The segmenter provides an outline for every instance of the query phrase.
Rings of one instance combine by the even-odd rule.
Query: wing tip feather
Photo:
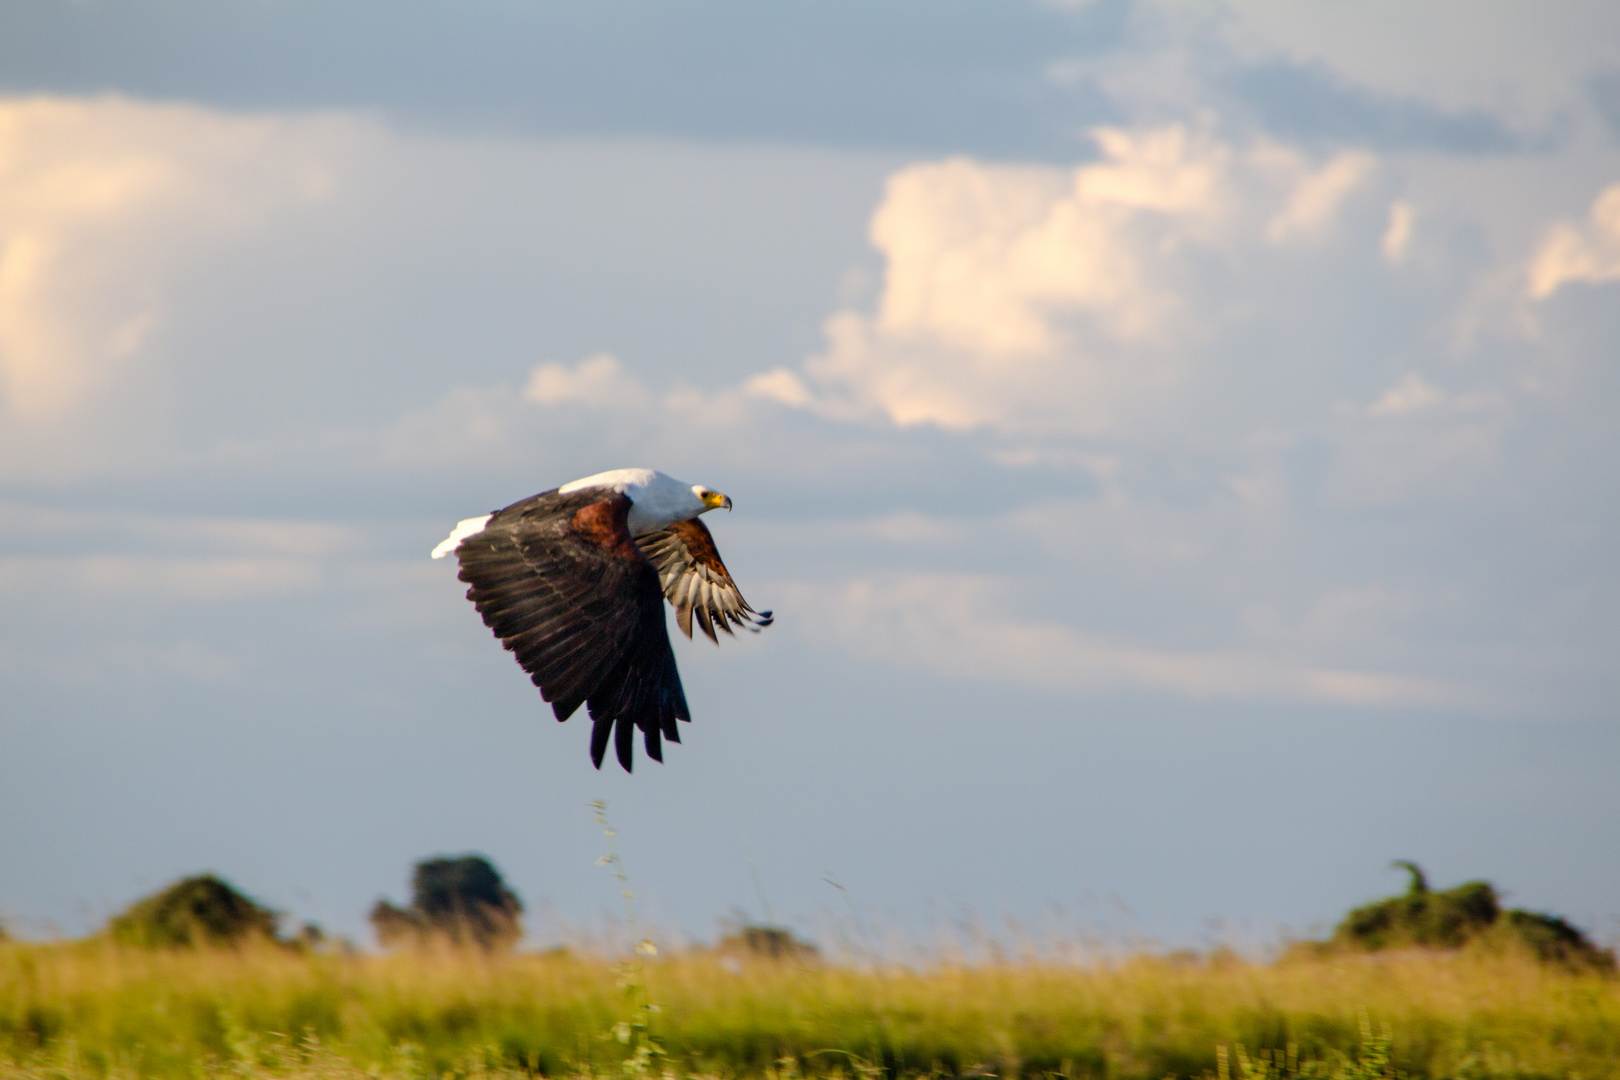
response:
[[[488,514],[481,516],[460,520],[447,537],[432,549],[430,558],[439,559],[457,550],[462,541],[483,531],[494,515]]]

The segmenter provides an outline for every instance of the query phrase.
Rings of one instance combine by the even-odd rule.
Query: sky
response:
[[[1620,941],[1620,353],[1620,10],[1610,4],[1404,3],[647,3],[0,0],[0,920],[23,936],[78,935],[175,877],[212,870],[295,919],[368,941],[365,913],[380,895],[402,902],[417,858],[486,853],[525,901],[537,945],[606,924],[618,900],[588,803],[604,798],[643,914],[670,941],[712,939],[724,920],[772,920],[825,943],[932,949],[991,936],[1108,946],[1265,945],[1329,929],[1348,908],[1405,886],[1391,859],[1415,859],[1438,887],[1484,877],[1513,905],[1555,912]],[[636,464],[730,494],[736,510],[706,519],[744,595],[778,620],[759,637],[674,643],[694,719],[663,764],[593,771],[583,722],[560,725],[465,601],[453,566],[426,557],[452,524],[592,472]]]

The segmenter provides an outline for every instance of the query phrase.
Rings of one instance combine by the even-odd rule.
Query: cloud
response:
[[[84,469],[112,448],[127,459],[140,446],[161,442],[165,403],[152,392],[165,373],[160,346],[174,300],[165,289],[176,267],[205,248],[257,230],[276,217],[325,200],[334,184],[328,161],[343,158],[343,140],[366,127],[363,121],[236,117],[190,106],[145,104],[112,97],[74,100],[39,98],[0,101],[0,264],[0,458],[12,463],[0,473],[15,473],[22,463],[60,473]],[[73,425],[107,429],[99,439],[52,438]]]
[[[1267,59],[1241,68],[1226,80],[1228,87],[1257,114],[1270,131],[1305,143],[1333,142],[1374,147],[1384,151],[1421,149],[1457,154],[1511,153],[1523,149],[1527,141],[1493,112],[1477,108],[1447,110],[1417,97],[1394,94],[1354,82],[1319,61],[1298,63],[1283,59]]]
[[[67,650],[15,644],[0,639],[0,673],[43,680],[60,685],[87,684],[115,680],[122,684],[168,677],[195,684],[230,684],[242,671],[241,663],[204,643],[193,640],[181,640],[166,644],[127,641],[114,643],[92,650]]]
[[[577,404],[599,409],[612,408],[636,408],[645,403],[646,393],[641,383],[627,374],[616,357],[608,353],[599,353],[582,360],[572,368],[562,364],[552,363],[541,364],[534,369],[523,391],[524,400],[543,406]]]
[[[215,556],[320,559],[353,552],[365,544],[363,536],[351,526],[329,522],[262,518],[219,517],[46,507],[0,500],[0,532],[9,537],[13,546],[52,550],[91,543],[128,550],[157,550]]]
[[[1262,141],[1240,149],[1200,129],[1172,126],[1094,131],[1101,160],[1069,170],[987,164],[964,158],[911,166],[892,175],[871,224],[871,241],[887,262],[882,291],[873,314],[841,310],[826,321],[827,348],[795,373],[780,368],[747,384],[749,393],[836,417],[879,415],[897,425],[1095,436],[1147,422],[1160,427],[1174,411],[1213,329],[1230,318],[1224,307],[1233,280],[1260,273],[1289,252],[1266,253],[1267,245],[1307,250],[1321,243],[1353,194],[1375,174],[1378,161],[1366,152],[1345,152],[1320,163],[1288,147]]]
[[[148,601],[217,603],[311,591],[321,586],[323,578],[318,564],[308,560],[231,558],[174,558],[119,555],[92,555],[76,557],[21,556],[0,558],[0,595],[44,594],[73,598],[78,602],[93,602],[111,597],[138,598]]]
[[[1333,222],[1341,205],[1351,192],[1365,180],[1375,166],[1374,156],[1364,152],[1345,152],[1334,157],[1319,170],[1302,177],[1285,207],[1266,227],[1266,237],[1273,242],[1285,242],[1292,239],[1317,237]]]
[[[609,431],[640,430],[659,426],[666,411],[612,353],[595,353],[573,364],[546,361],[533,367],[520,390],[506,384],[452,387],[428,406],[412,409],[380,432],[352,431],[346,438],[345,452],[362,456],[373,450],[384,467],[417,469],[429,465],[449,470],[487,468],[495,463],[528,456],[537,441],[553,446],[588,429],[600,438]]]
[[[184,194],[184,178],[173,159],[137,144],[111,138],[93,104],[38,101],[0,104],[0,158],[10,166],[0,176],[0,401],[10,416],[24,420],[59,418],[83,397],[106,371],[138,350],[155,319],[154,298],[125,287],[107,297],[107,234],[134,218],[171,215]]]
[[[134,603],[146,610],[172,604],[222,604],[315,592],[329,584],[328,570],[338,561],[361,555],[370,542],[357,528],[332,522],[220,517],[47,507],[0,501],[0,529],[12,551],[0,557],[0,594],[16,605],[45,604],[69,611]]]
[[[712,147],[632,141],[532,140],[397,130],[361,114],[247,114],[119,99],[0,99],[0,483],[94,482],[185,468],[317,469],[337,483],[336,466],[401,475],[426,463],[485,463],[541,417],[566,430],[580,411],[641,420],[641,430],[674,431],[659,418],[685,414],[693,424],[722,423],[748,407],[763,417],[782,410],[734,386],[759,370],[740,357],[794,358],[822,314],[819,288],[857,254],[871,190],[895,157],[784,147]],[[637,431],[599,418],[570,434],[574,459],[600,431],[627,449]],[[719,442],[724,432],[703,426],[700,441]],[[529,370],[536,357],[567,359]]]
[[[1017,619],[1008,613],[1001,598],[1009,584],[995,577],[940,574],[904,574],[850,580],[831,586],[782,586],[786,607],[808,622],[808,631],[821,646],[954,678],[996,681],[1060,691],[1087,692],[1119,688],[1148,689],[1196,699],[1274,700],[1375,706],[1478,707],[1479,694],[1436,679],[1393,673],[1319,666],[1242,650],[1178,651],[1081,631],[1060,622]]]
[[[1407,372],[1365,408],[1341,407],[1337,458],[1323,495],[1329,502],[1344,506],[1410,505],[1428,499],[1469,497],[1489,488],[1503,476],[1504,439],[1516,423],[1509,396],[1489,385],[1461,393],[1449,393],[1416,372]]]
[[[770,371],[749,377],[743,384],[743,392],[749,396],[777,402],[795,408],[806,408],[814,403],[813,395],[798,375],[784,368],[777,368]]]
[[[1599,284],[1620,279],[1620,182],[1608,187],[1594,199],[1585,226],[1566,221],[1556,222],[1530,263],[1527,276],[1527,288],[1530,298],[1544,300],[1567,283]]]
[[[1410,372],[1367,408],[1367,415],[1374,417],[1392,416],[1424,409],[1445,401],[1444,393],[1425,380],[1420,373]]]
[[[1503,321],[1461,346],[1451,328],[1482,280],[1507,280],[1522,304],[1532,244],[1550,235],[1534,207],[1514,212],[1530,224],[1469,248],[1508,188],[1486,162],[1471,161],[1464,182],[1432,163],[1235,136],[1217,115],[1094,132],[1096,159],[1067,168],[959,158],[873,167],[851,204],[850,264],[828,258],[822,293],[794,280],[800,339],[736,336],[734,356],[717,360],[687,337],[748,306],[733,283],[684,291],[664,287],[692,270],[731,218],[696,225],[653,277],[661,283],[630,300],[610,287],[641,264],[641,230],[596,267],[597,287],[615,301],[560,327],[555,312],[495,326],[479,303],[516,309],[572,281],[632,200],[604,195],[600,221],[548,206],[545,226],[512,238],[532,206],[497,206],[487,218],[446,219],[447,208],[480,203],[473,177],[505,168],[511,191],[577,173],[582,158],[531,158],[535,148],[420,141],[382,130],[381,143],[341,151],[337,131],[364,143],[376,130],[357,118],[238,117],[108,101],[50,115],[65,161],[116,164],[119,138],[149,164],[101,170],[111,179],[40,188],[38,206],[7,238],[25,286],[10,324],[22,358],[37,367],[44,339],[64,337],[82,381],[65,378],[32,404],[6,403],[7,440],[21,425],[37,435],[27,454],[4,455],[8,468],[55,461],[49,450],[87,442],[111,468],[139,457],[113,425],[160,431],[176,402],[218,418],[211,444],[196,442],[183,460],[202,499],[269,479],[300,499],[391,499],[445,507],[446,522],[600,468],[641,462],[735,491],[769,491],[764,512],[820,522],[831,540],[806,556],[878,628],[930,624],[947,667],[1084,694],[1105,687],[1148,687],[1185,696],[1420,705],[1464,700],[1417,629],[1446,589],[1415,587],[1387,539],[1353,542],[1360,513],[1393,508],[1444,533],[1460,501],[1486,513],[1507,478],[1530,476],[1525,339]],[[361,541],[340,527],[187,518],[184,547],[161,527],[114,522],[119,541],[68,550],[30,541],[0,570],[0,584],[44,604],[41,587],[132,604],[252,602],[352,585],[331,560]],[[351,258],[311,290],[309,323],[232,307],[287,288],[305,263]],[[995,572],[1021,564],[1076,600],[1030,616],[1004,601]],[[237,419],[255,406],[237,369],[257,365],[283,374],[281,428]],[[859,271],[859,222],[866,213],[882,281],[876,293],[819,301],[852,264]],[[219,324],[189,341],[190,367],[169,367],[177,327],[195,325],[197,309],[223,310]],[[942,524],[928,513],[961,506],[964,494],[1014,528]],[[260,251],[299,233],[253,274],[218,273],[233,246]],[[1492,586],[1462,581],[1451,632],[1490,607]],[[890,545],[905,546],[905,569],[939,571],[933,585],[883,576]],[[1572,250],[1603,253],[1607,216],[1573,229]],[[803,158],[778,161],[758,175],[783,189],[802,180]],[[1054,524],[1021,529],[1050,500],[1084,504]],[[500,241],[546,262],[472,261]],[[893,516],[883,530],[854,528],[832,515],[877,511]],[[250,361],[227,347],[292,328]],[[867,653],[903,668],[932,663],[914,649]],[[709,191],[738,159],[728,149],[694,187]],[[473,315],[399,329],[422,309]],[[397,265],[438,269],[422,279],[385,279]],[[20,528],[24,537],[48,532],[42,510]],[[38,136],[27,169],[47,174]],[[641,159],[626,148],[602,175]],[[389,186],[421,169],[420,189]]]
[[[1398,200],[1390,204],[1387,228],[1380,242],[1380,250],[1386,261],[1393,265],[1399,265],[1405,261],[1412,238],[1415,218],[1414,206],[1407,202]]]
[[[1137,132],[1107,129],[1095,133],[1105,161],[1072,171],[985,165],[965,159],[911,167],[893,176],[871,226],[871,240],[887,259],[888,273],[873,330],[887,339],[929,338],[948,348],[1003,357],[1050,353],[1061,341],[1054,313],[1081,309],[1103,323],[1110,336],[1130,340],[1148,337],[1172,300],[1147,271],[1143,231],[1179,218],[1191,222],[1213,214],[1230,152],[1179,127]]]

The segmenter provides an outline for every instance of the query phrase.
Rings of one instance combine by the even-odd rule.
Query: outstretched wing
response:
[[[744,626],[756,633],[773,622],[772,611],[755,612],[743,597],[721,559],[708,530],[698,519],[692,519],[637,538],[635,543],[656,568],[664,594],[674,607],[680,628],[690,639],[694,613],[704,633],[717,643],[715,626],[731,635],[731,625]]]
[[[600,488],[561,494],[548,491],[494,513],[481,531],[462,540],[455,550],[461,566],[459,575],[485,622],[518,661],[562,722],[586,703],[593,721],[592,762],[600,768],[610,734],[614,735],[618,760],[627,772],[632,768],[634,730],[640,728],[649,757],[662,761],[662,739],[680,742],[676,722],[690,717],[664,621],[659,576],[631,539],[625,524],[631,501],[624,495]]]

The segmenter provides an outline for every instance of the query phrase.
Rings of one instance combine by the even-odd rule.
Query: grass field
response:
[[[603,1076],[642,1073],[790,1078],[839,1074],[1145,1077],[1298,1073],[1348,1077],[1387,1073],[1375,1060],[1385,1032],[1396,1070],[1414,1077],[1620,1077],[1620,979],[1564,973],[1513,955],[1393,954],[1257,964],[1233,959],[1134,957],[1088,968],[1025,962],[907,969],[729,960],[703,951],[644,959],[637,967],[576,953],[487,956],[473,951],[319,956],[271,946],[232,951],[138,951],[96,942],[0,945],[0,1075],[102,1077],[409,1076],[532,1073]],[[644,1016],[663,1053],[628,1058]],[[1260,1060],[1274,1050],[1281,1068]]]

